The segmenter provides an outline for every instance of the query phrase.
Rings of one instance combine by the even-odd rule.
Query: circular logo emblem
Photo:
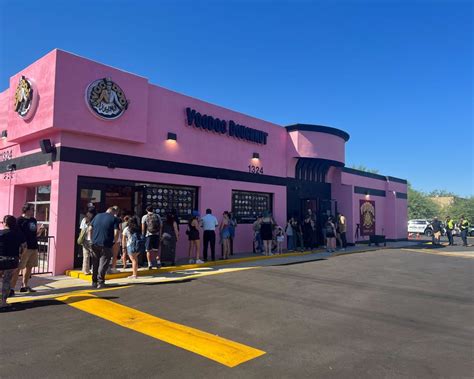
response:
[[[103,119],[111,120],[120,117],[128,107],[128,101],[125,96],[125,94],[119,86],[109,78],[103,78],[93,82],[86,88],[86,101],[89,108],[95,115]]]
[[[14,100],[14,111],[18,113],[18,115],[24,119],[30,119],[34,113],[37,103],[38,96],[35,89],[34,83],[28,79],[24,76],[21,76],[19,83],[15,91]]]

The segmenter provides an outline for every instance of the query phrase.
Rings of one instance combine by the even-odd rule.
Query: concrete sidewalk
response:
[[[190,277],[194,277],[274,265],[294,264],[317,260],[334,258],[338,256],[379,250],[394,249],[418,246],[419,242],[412,241],[388,242],[386,247],[362,245],[351,246],[344,250],[339,250],[334,253],[328,253],[322,249],[310,251],[285,253],[281,255],[265,256],[258,254],[239,255],[228,260],[220,260],[208,262],[201,264],[187,264],[150,270],[144,269],[139,269],[139,278],[132,280],[127,278],[131,273],[130,267],[117,274],[107,275],[107,284],[121,286],[131,284],[184,280]],[[17,297],[34,297],[49,294],[59,294],[70,291],[90,289],[91,275],[85,275],[78,271],[69,271],[67,275],[53,276],[48,274],[40,275],[34,275],[30,281],[30,286],[36,290],[37,294],[21,294],[17,293]]]

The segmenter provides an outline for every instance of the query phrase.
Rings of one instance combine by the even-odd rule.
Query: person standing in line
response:
[[[87,231],[90,223],[97,213],[95,207],[89,207],[84,218],[82,220],[80,226],[80,230],[81,230],[79,238],[80,240],[82,235],[83,237],[82,245],[83,255],[82,272],[87,275],[91,274],[90,266],[91,248],[91,241],[88,237],[90,236]]]
[[[293,217],[293,220],[291,224],[292,226],[294,236],[294,240],[295,244],[294,245],[296,250],[302,251],[304,250],[303,233],[300,223],[296,217]]]
[[[274,225],[275,224],[271,215],[267,210],[263,216],[260,231],[261,237],[263,241],[264,249],[264,255],[269,256],[273,255],[272,250],[273,233]]]
[[[190,220],[189,220],[187,233],[188,237],[189,244],[188,251],[188,255],[189,263],[192,264],[194,263],[199,264],[204,263],[200,258],[200,243],[199,220],[199,211],[194,211]],[[195,255],[195,259],[193,258],[193,254]]]
[[[258,215],[256,221],[253,223],[252,227],[254,234],[253,253],[257,253],[258,254],[262,253],[263,249],[263,241],[262,241],[260,232],[261,228],[262,219],[262,215]]]
[[[295,249],[294,244],[294,233],[292,225],[293,219],[293,217],[288,220],[285,230],[287,238],[287,249],[288,251],[292,251]]]
[[[160,236],[161,234],[161,256],[163,261],[170,261],[173,266],[175,265],[176,253],[176,245],[178,241],[179,235],[178,225],[173,214],[171,212],[166,215],[166,220],[161,225]]]
[[[453,236],[453,232],[455,225],[454,220],[449,216],[447,216],[446,221],[446,232],[449,243],[448,244],[449,246],[453,246],[454,244]]]
[[[434,246],[438,246],[440,245],[441,235],[441,229],[442,231],[441,223],[436,216],[433,220],[431,223],[432,231],[433,232],[432,237],[432,245]]]
[[[115,238],[112,248],[112,262],[111,266],[108,271],[110,273],[117,273],[120,271],[117,269],[118,255],[120,251],[120,246],[122,239],[122,231],[121,227],[122,221],[119,217],[120,211],[119,207],[115,205],[115,206],[112,207],[114,212],[115,221],[118,226],[118,233],[116,237]]]
[[[135,218],[131,218],[122,233],[122,253],[124,256],[128,254],[132,263],[132,275],[127,278],[130,279],[137,279],[138,275],[138,257],[140,253],[139,248],[139,241],[141,236],[139,227]]]
[[[230,254],[231,256],[234,255],[233,244],[235,236],[235,232],[237,227],[237,221],[233,216],[231,212],[228,212],[229,218],[230,238],[229,240],[230,244]]]
[[[313,226],[313,222],[310,215],[308,214],[307,214],[303,222],[303,232],[304,248],[307,249],[311,249],[313,245],[313,237],[314,231]]]
[[[37,221],[33,216],[34,212],[34,205],[27,203],[22,207],[22,216],[17,219],[17,226],[20,232],[25,236],[27,247],[21,256],[18,268],[13,274],[12,283],[12,289],[14,290],[20,272],[22,272],[22,285],[19,292],[37,292],[28,286],[28,282],[31,276],[32,268],[38,266],[38,238],[42,233],[44,229],[43,224],[38,230]]]
[[[339,230],[339,234],[341,242],[341,250],[345,250],[347,246],[347,239],[346,235],[347,229],[347,225],[345,216],[341,213],[339,213],[338,216],[337,221],[337,225]]]
[[[120,226],[120,230],[124,231],[125,229],[128,225],[131,218],[131,216],[129,215],[124,215],[126,214],[122,215],[122,222]],[[127,254],[123,252],[123,247],[127,247],[123,245],[123,240],[122,240],[120,245],[121,251],[122,264],[124,269],[128,268],[127,267]],[[134,218],[135,220],[136,222],[136,218]],[[123,233],[122,231],[122,235],[123,237]]]
[[[114,243],[117,239],[119,234],[119,226],[118,219],[116,216],[117,209],[113,207],[109,207],[106,212],[97,214],[91,222],[89,226],[89,238],[92,243],[92,252],[91,256],[92,260],[92,287],[97,288],[101,288],[105,287],[105,277],[113,254],[112,250]]]
[[[11,287],[12,277],[19,264],[19,257],[26,247],[26,240],[24,235],[17,229],[17,221],[15,217],[7,214],[3,219],[4,229],[0,231],[0,270],[2,273],[3,278],[2,283],[2,294],[1,298],[0,311],[11,308],[11,304],[7,304],[7,299],[11,294]]]
[[[223,218],[220,224],[219,229],[220,233],[220,237],[222,244],[222,254],[221,259],[225,260],[228,259],[230,252],[230,238],[231,234],[230,229],[230,220],[229,213],[230,212],[226,211],[223,214]]]
[[[156,256],[156,267],[159,268],[161,267],[161,263],[159,254],[160,240],[160,230],[162,225],[162,221],[160,216],[154,212],[153,206],[148,206],[146,209],[147,213],[142,217],[141,222],[141,226],[142,234],[146,237],[145,244],[146,253],[148,264],[148,269],[153,269],[153,262]]]
[[[276,231],[276,235],[277,249],[276,253],[279,255],[281,255],[283,250],[283,245],[285,238],[285,233],[282,227],[281,226],[277,226]]]
[[[327,252],[332,253],[330,252],[335,252],[336,248],[336,227],[332,216],[329,216],[328,219],[325,224],[326,234],[326,240]]]
[[[219,225],[217,218],[212,214],[212,209],[206,209],[206,214],[201,220],[201,224],[204,231],[203,234],[203,255],[204,261],[207,261],[208,257],[207,253],[208,249],[208,245],[210,244],[211,254],[212,260],[215,261],[215,249],[216,237],[215,230]]]
[[[463,214],[461,217],[459,226],[460,226],[462,242],[463,242],[463,246],[468,246],[467,242],[467,238],[469,227],[469,222],[465,217]]]

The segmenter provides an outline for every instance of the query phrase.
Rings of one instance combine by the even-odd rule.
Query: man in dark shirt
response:
[[[436,216],[431,223],[432,231],[433,232],[432,237],[432,244],[433,246],[440,245],[441,233],[441,228],[442,230],[441,223]]]
[[[38,267],[38,236],[45,230],[43,225],[38,229],[37,224],[37,220],[33,217],[34,213],[34,205],[27,203],[22,207],[22,215],[17,220],[17,225],[18,229],[25,237],[27,246],[20,258],[20,262],[18,268],[13,275],[12,284],[12,288],[15,288],[19,273],[22,272],[22,284],[20,292],[37,292],[28,286],[28,282],[30,278],[33,267]]]
[[[111,207],[104,213],[97,214],[89,226],[89,238],[92,244],[92,252],[91,256],[92,260],[92,286],[96,288],[101,288],[105,286],[105,278],[108,267],[113,254],[112,249],[115,241],[118,235],[119,227],[119,223],[116,216],[117,212],[116,208]]]
[[[19,261],[20,249],[23,250],[26,241],[24,235],[17,230],[15,217],[8,215],[3,219],[4,229],[0,231],[0,271],[3,271],[2,290],[2,295],[1,299],[0,310],[8,308],[7,299],[10,295],[12,276],[18,266]]]

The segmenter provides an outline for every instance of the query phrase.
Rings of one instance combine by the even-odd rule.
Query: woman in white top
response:
[[[141,237],[140,233],[140,229],[137,222],[133,217],[129,219],[127,227],[123,230],[122,235],[122,254],[128,254],[132,263],[132,275],[127,278],[131,279],[136,279],[138,275],[138,256],[140,253],[137,249],[137,240]]]
[[[90,233],[87,233],[87,229],[89,226],[92,220],[95,216],[97,212],[94,207],[90,207],[87,211],[85,216],[82,220],[80,225],[81,233],[84,229],[85,236],[84,241],[82,245],[83,253],[83,257],[82,272],[87,275],[91,273],[90,266],[91,245],[91,241],[88,237]]]

